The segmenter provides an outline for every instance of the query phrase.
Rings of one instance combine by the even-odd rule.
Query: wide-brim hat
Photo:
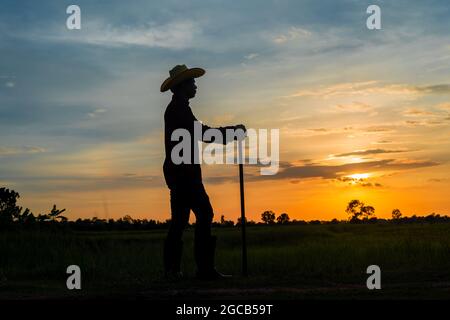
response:
[[[185,65],[177,65],[171,70],[169,72],[170,77],[165,80],[162,84],[160,88],[161,92],[165,92],[174,86],[188,79],[201,77],[205,74],[205,70],[201,68],[189,68]]]

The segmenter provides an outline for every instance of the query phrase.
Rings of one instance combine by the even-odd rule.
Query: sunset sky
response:
[[[374,206],[376,217],[389,217],[395,207],[405,215],[450,214],[450,8],[448,0],[409,1],[297,1],[233,1],[225,0],[203,1],[91,1],[31,1],[1,0],[0,8],[0,185],[21,193],[20,204],[36,213],[48,211],[53,204],[66,209],[70,220],[80,217],[119,218],[129,213],[133,218],[169,219],[169,194],[162,177],[163,147],[163,113],[172,95],[159,92],[160,85],[175,64],[206,68],[205,76],[197,80],[198,92],[191,106],[196,117],[211,126],[245,124],[248,128],[280,129],[280,171],[274,176],[260,176],[255,166],[246,166],[246,204],[248,219],[259,220],[263,211],[287,212],[292,219],[346,219],[345,207],[350,200],[357,199]],[[204,182],[214,208],[216,221],[221,215],[234,220],[240,215],[237,165],[203,165]],[[71,3],[81,6],[82,30],[67,30],[66,9]],[[371,4],[380,5],[382,14],[382,30],[368,30],[366,8]]]

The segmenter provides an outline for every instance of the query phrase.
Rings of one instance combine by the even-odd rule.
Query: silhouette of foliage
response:
[[[4,188],[0,188],[0,224],[9,224],[18,219],[20,215],[22,208],[16,205],[17,199],[21,197],[18,193],[13,190],[11,190]],[[27,215],[28,213],[30,211],[27,211]]]
[[[166,229],[170,223],[170,218],[162,222],[151,219],[133,219],[129,213],[116,220],[112,219],[101,219],[97,217],[81,219],[71,221],[61,214],[65,213],[65,209],[57,209],[56,205],[53,206],[49,213],[41,213],[36,216],[28,208],[24,209],[16,204],[20,196],[18,192],[4,188],[0,188],[0,228],[41,228],[45,227],[58,228],[62,228],[75,231],[122,231],[141,230]],[[262,222],[256,222],[246,219],[246,225],[251,226],[258,226],[275,225],[275,221],[279,224],[288,225],[317,225],[330,224],[330,225],[350,223],[387,223],[391,222],[400,223],[439,223],[450,222],[450,217],[433,213],[427,216],[419,216],[404,217],[398,209],[392,210],[392,220],[380,219],[373,217],[375,210],[372,206],[367,206],[362,202],[358,200],[353,200],[349,202],[346,210],[351,216],[349,220],[340,221],[336,219],[329,221],[312,220],[308,222],[303,220],[290,220],[288,213],[282,213],[275,220],[275,213],[269,210],[262,213],[261,218]],[[231,220],[226,220],[223,214],[219,221],[212,224],[217,227],[232,227],[241,225],[241,218],[238,218],[236,224]],[[196,224],[187,226],[191,227]]]
[[[275,222],[275,214],[274,212],[269,210],[270,211],[264,211],[261,215],[261,220],[266,224],[274,224]]]
[[[67,222],[67,218],[61,215],[66,209],[58,210],[54,204],[51,211],[47,214],[40,214],[36,217],[27,207],[24,211],[22,207],[17,205],[17,201],[20,197],[19,193],[8,189],[4,188],[0,188],[0,226],[5,227],[16,225],[33,225],[37,223],[43,224],[47,223]]]
[[[398,209],[394,209],[392,212],[392,219],[395,220],[399,220],[402,216],[402,214],[400,210]]]
[[[288,214],[287,213],[284,213],[280,214],[277,218],[277,223],[280,224],[288,224],[290,219]]]
[[[224,215],[221,216],[220,225],[223,226],[234,226],[234,222],[231,220],[226,220]]]
[[[359,222],[361,217],[365,220],[367,220],[373,215],[375,211],[374,207],[370,206],[366,206],[364,203],[359,200],[351,200],[348,204],[346,210],[346,211],[350,216],[350,221],[353,222]]]

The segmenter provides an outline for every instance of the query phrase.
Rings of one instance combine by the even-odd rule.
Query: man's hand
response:
[[[247,135],[247,131],[246,127],[242,124],[238,124],[240,125],[235,125],[234,127],[235,131],[240,130],[244,131],[243,132],[243,135],[241,134],[238,135],[236,140],[241,141],[245,139]]]
[[[247,131],[245,126],[242,124],[237,124],[239,125],[235,125],[235,130],[241,129],[242,130],[245,132]]]

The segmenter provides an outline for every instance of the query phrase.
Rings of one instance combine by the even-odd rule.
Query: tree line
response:
[[[64,228],[77,231],[98,231],[121,230],[141,230],[164,229],[168,227],[170,219],[162,222],[157,220],[149,219],[133,219],[130,214],[118,219],[100,219],[96,217],[87,219],[79,219],[72,221],[63,215],[66,209],[57,209],[55,204],[48,213],[42,213],[35,215],[30,209],[21,207],[17,205],[17,201],[20,197],[19,193],[2,187],[0,190],[0,229],[19,228]],[[295,219],[291,220],[288,214],[284,212],[278,215],[274,212],[270,210],[264,211],[261,215],[261,221],[256,222],[251,220],[246,220],[246,224],[250,226],[273,225],[310,225],[331,224],[354,223],[408,223],[425,222],[429,223],[444,222],[450,222],[450,217],[433,213],[426,216],[418,216],[404,217],[399,209],[392,209],[391,219],[383,219],[375,217],[375,207],[366,204],[359,200],[352,200],[347,205],[346,212],[349,218],[345,220],[340,220],[334,219],[330,221],[323,221],[317,220],[307,221]],[[218,222],[213,222],[213,226],[218,227],[239,227],[241,224],[241,217],[235,222],[231,220],[227,220],[223,214]]]

